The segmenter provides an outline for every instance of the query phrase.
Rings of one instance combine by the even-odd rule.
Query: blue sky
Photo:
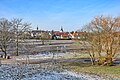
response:
[[[86,24],[96,16],[99,15],[119,16],[120,16],[120,0],[0,0],[0,18],[2,18],[2,17],[10,19],[15,18],[21,18],[25,21],[31,23],[32,23],[32,28],[35,30],[38,24],[39,29],[46,30],[60,30],[61,26],[62,26],[65,31],[74,31],[80,29],[81,29],[82,26]]]

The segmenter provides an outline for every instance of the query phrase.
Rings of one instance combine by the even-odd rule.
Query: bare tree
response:
[[[49,33],[48,32],[44,32],[42,33],[41,34],[40,39],[41,39],[43,46],[45,44],[45,40],[48,40],[49,38]]]
[[[120,17],[114,17],[114,18],[107,16],[109,17],[103,16],[98,16],[94,18],[89,24],[85,26],[84,31],[86,31],[86,36],[85,34],[86,40],[85,40],[89,45],[89,54],[92,54],[93,56],[96,55],[98,59],[98,64],[102,64],[103,65],[107,64],[112,65],[113,63],[113,59],[115,55],[119,49],[118,45],[119,43],[119,34],[116,34],[116,32],[119,33],[120,27]]]
[[[28,32],[30,30],[30,26],[31,24],[26,23],[22,22],[22,19],[14,19],[11,21],[12,23],[14,33],[14,37],[16,45],[16,56],[20,55],[19,54],[19,49],[20,45],[21,45],[23,44],[19,44],[23,41],[24,41],[25,37],[25,32]]]
[[[11,22],[4,18],[1,18],[0,21],[0,48],[3,53],[4,51],[4,55],[6,59],[7,53],[7,49],[9,45],[12,35],[11,34]]]

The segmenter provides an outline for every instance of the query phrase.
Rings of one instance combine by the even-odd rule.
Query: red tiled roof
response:
[[[84,32],[71,32],[71,33],[73,36],[78,35],[84,35],[86,33]]]
[[[65,37],[70,36],[69,33],[63,32],[54,32],[55,35],[61,36]]]

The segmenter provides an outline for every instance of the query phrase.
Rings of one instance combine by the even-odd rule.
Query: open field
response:
[[[11,56],[11,59],[1,59],[0,63],[3,65],[9,64],[10,65],[14,65],[19,64],[23,65],[25,64],[40,65],[45,63],[50,64],[53,63],[61,66],[63,70],[71,71],[77,73],[82,74],[82,73],[86,75],[95,75],[106,78],[104,79],[106,80],[113,79],[120,80],[117,78],[120,78],[120,64],[116,64],[115,66],[97,66],[91,65],[90,58],[88,53],[83,53],[83,50],[81,50],[81,47],[79,43],[74,41],[68,40],[63,40],[59,41],[53,40],[50,45],[47,44],[43,45],[42,46],[41,41],[34,42],[35,48],[39,52],[32,54],[21,54],[18,56]],[[115,56],[117,57],[118,61],[120,57],[120,55],[119,54]],[[79,79],[79,80],[81,79],[73,77],[75,78],[69,77],[72,79]],[[63,51],[62,47],[65,46],[65,51]],[[35,75],[39,77],[41,75],[39,74],[35,74]],[[59,73],[57,73],[53,74],[52,72],[53,76],[57,76],[55,75]],[[28,41],[31,45],[32,45],[32,43]],[[101,77],[100,79],[97,80],[101,80]],[[59,49],[56,48],[59,47]],[[47,66],[50,67],[49,65]],[[48,73],[50,74],[49,71]],[[76,75],[78,74],[73,74]],[[92,79],[95,80],[97,79]],[[59,69],[58,67],[57,69]],[[47,80],[46,78],[45,80]]]
[[[24,56],[13,57],[15,58],[12,60],[13,59],[9,60],[3,60],[2,63],[7,64],[15,64],[16,61],[16,63],[16,64],[21,63],[26,64],[24,63],[29,64],[39,64],[48,63],[48,64],[54,61],[56,63],[61,65],[63,69],[67,69],[69,71],[78,72],[76,73],[81,73],[97,75],[101,76],[109,80],[108,78],[113,78],[114,76],[114,79],[120,78],[120,65],[118,64],[114,66],[95,66],[91,65],[90,60],[88,57],[90,56],[87,54],[83,55],[85,54],[75,53],[60,53],[60,54],[56,56],[57,55],[54,55],[54,59],[53,60],[51,55],[50,57],[50,53],[48,58],[47,55],[45,55],[42,57],[41,58],[39,54],[39,56],[37,55],[32,56],[30,55],[29,57],[29,62],[26,61],[28,60],[25,56],[23,57]],[[13,60],[16,59],[16,60],[17,61]],[[67,56],[68,55],[70,56]],[[27,60],[24,60],[25,59]]]

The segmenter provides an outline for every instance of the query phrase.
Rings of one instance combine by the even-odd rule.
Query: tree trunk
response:
[[[16,47],[16,56],[20,55],[19,54],[18,49],[18,30],[17,32],[17,36]]]
[[[7,56],[6,50],[4,53],[4,58],[8,57]]]
[[[42,45],[44,45],[44,40],[42,40]]]
[[[92,65],[95,65],[95,59],[93,58],[91,58],[91,61]]]
[[[19,54],[18,49],[18,43],[17,41],[16,52],[16,56],[20,55]]]
[[[113,65],[113,61],[112,57],[109,57],[107,61],[108,65],[111,65],[109,66]]]
[[[111,57],[110,59],[109,62],[110,60],[109,64],[110,66],[113,65],[113,59]]]

